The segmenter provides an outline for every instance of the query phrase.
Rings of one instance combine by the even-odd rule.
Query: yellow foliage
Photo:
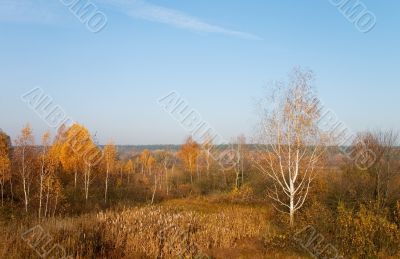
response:
[[[383,253],[387,255],[393,255],[399,252],[400,236],[400,231],[397,225],[389,221],[383,216],[375,213],[362,206],[358,212],[348,209],[342,204],[338,207],[337,231],[338,229],[338,242],[340,243],[340,247],[345,255],[356,255],[362,257],[376,257]]]

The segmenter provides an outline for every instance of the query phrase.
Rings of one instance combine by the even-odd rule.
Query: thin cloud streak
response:
[[[209,23],[180,11],[173,9],[150,3],[146,0],[92,0],[94,4],[105,5],[113,9],[118,12],[123,13],[133,18],[164,24],[178,28],[198,32],[220,34],[250,40],[263,40],[258,36],[250,33],[224,28],[224,27]],[[43,23],[56,23],[65,18],[62,11],[63,5],[60,0],[53,1],[43,0],[0,0],[0,21],[14,22]]]
[[[147,1],[139,0],[134,0],[130,1],[126,0],[103,0],[103,2],[118,8],[118,11],[123,12],[132,17],[165,24],[179,28],[198,32],[215,33],[252,40],[263,40],[259,36],[249,33],[229,29],[216,25],[211,24],[177,10],[172,9],[149,3]]]

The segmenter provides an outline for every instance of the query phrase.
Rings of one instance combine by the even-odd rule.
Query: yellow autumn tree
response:
[[[183,145],[182,145],[178,155],[181,159],[187,171],[188,170],[190,174],[191,183],[193,184],[193,175],[194,171],[197,166],[197,160],[200,154],[200,149],[198,143],[194,141],[192,137],[189,137]]]
[[[9,153],[10,151],[9,137],[7,135],[0,131],[0,176],[1,196],[1,203],[3,207],[4,205],[4,188],[5,182],[9,180],[11,177],[11,165]]]
[[[128,178],[127,176],[128,185],[130,182],[130,175],[135,171],[136,167],[135,168],[136,164],[130,159],[126,162],[125,167],[125,173],[126,171]]]
[[[101,161],[103,155],[102,151],[98,148],[94,142],[92,137],[87,129],[83,126],[75,123],[66,131],[66,138],[62,150],[62,154],[63,159],[61,159],[62,163],[68,168],[72,167],[77,171],[81,167],[83,171],[84,184],[85,200],[88,201],[89,192],[89,188],[91,183],[93,179],[92,173],[93,167]]]
[[[150,154],[149,160],[148,158],[147,165],[148,171],[150,175],[152,174],[152,170],[156,161],[154,157],[151,155]]]
[[[68,137],[72,137],[72,127],[70,130],[66,129],[65,132],[60,132],[59,134],[60,138],[56,138],[56,140],[60,146],[60,159],[62,166],[63,167],[65,171],[70,172],[74,174],[74,188],[76,189],[77,185],[77,182],[78,172],[83,169],[83,164],[81,158],[79,157],[79,153],[74,151],[69,142],[67,142],[68,138]],[[76,126],[72,126],[76,128],[79,126],[77,125]]]
[[[46,192],[46,198],[44,215],[45,217],[54,216],[57,210],[58,202],[62,196],[62,187],[60,178],[58,174],[61,164],[60,157],[60,152],[62,146],[56,136],[56,138],[53,144],[49,149],[47,153],[46,160],[46,169],[44,181],[44,189]]]
[[[16,144],[15,152],[14,152],[17,165],[22,186],[24,204],[25,208],[25,211],[27,214],[30,201],[30,196],[31,186],[34,170],[34,155],[35,149],[34,144],[35,146],[34,137],[32,131],[29,124],[23,127],[21,134],[17,138],[15,142]]]
[[[50,143],[50,132],[45,132],[43,136],[42,135],[42,140],[41,145],[42,143],[42,149],[40,153],[40,162],[39,183],[39,202],[38,215],[39,219],[41,218],[42,206],[43,195],[44,179],[48,171],[48,157],[49,159],[48,154]]]
[[[103,166],[105,173],[105,187],[104,200],[106,204],[107,202],[108,186],[109,176],[111,171],[115,169],[116,163],[116,158],[117,154],[115,146],[111,141],[110,143],[105,146],[103,152],[104,156],[103,157]]]
[[[151,154],[149,150],[148,149],[144,149],[140,156],[141,170],[143,175],[145,172],[145,170],[148,170],[148,165],[149,159],[151,156]]]
[[[175,162],[175,158],[172,152],[163,150],[160,150],[155,152],[155,156],[156,162],[160,167],[160,186],[161,184],[162,179],[164,179],[164,183],[166,191],[166,194],[169,195],[169,185],[168,181],[169,181],[168,171],[171,169],[172,172]]]

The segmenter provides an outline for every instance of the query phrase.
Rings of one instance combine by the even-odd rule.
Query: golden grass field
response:
[[[266,241],[275,231],[273,226],[267,221],[272,212],[266,206],[235,204],[223,204],[198,198],[193,200],[185,199],[170,200],[155,206],[141,206],[122,209],[118,212],[112,211],[59,219],[51,219],[39,225],[53,237],[55,242],[64,248],[67,254],[77,258],[202,258],[290,258],[290,253],[280,253],[268,248]],[[35,258],[35,251],[21,238],[21,234],[39,222],[29,224],[21,224],[17,227],[3,224],[2,231],[1,252],[1,258]]]

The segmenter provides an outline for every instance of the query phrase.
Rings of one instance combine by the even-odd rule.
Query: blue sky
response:
[[[24,124],[29,122],[38,136],[48,129],[47,124],[21,100],[20,96],[34,87],[40,87],[75,120],[87,126],[91,132],[96,132],[101,144],[112,138],[117,144],[154,144],[181,143],[188,133],[157,104],[158,99],[172,91],[178,91],[201,116],[227,139],[244,132],[250,138],[257,121],[254,100],[263,96],[270,81],[284,79],[293,67],[300,66],[312,69],[316,75],[316,84],[319,95],[326,107],[332,110],[353,131],[382,128],[400,130],[400,70],[400,1],[381,1],[363,0],[364,5],[376,15],[376,26],[368,33],[359,32],[329,1],[303,1],[185,0],[166,1],[154,0],[106,0],[92,1],[107,18],[107,26],[98,33],[91,33],[61,1],[33,0],[0,0],[0,73],[1,77],[0,114],[0,127],[15,138]]]

